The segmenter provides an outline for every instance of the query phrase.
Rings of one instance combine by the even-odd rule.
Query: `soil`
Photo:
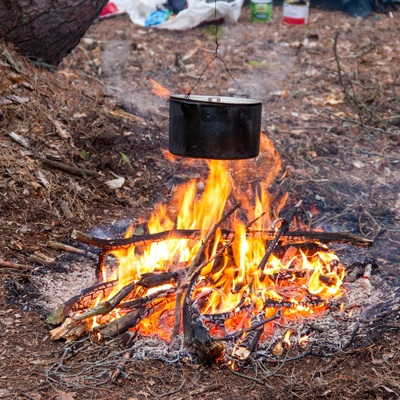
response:
[[[371,15],[368,19],[353,18],[346,14],[311,8],[308,26],[283,25],[280,7],[276,5],[271,23],[252,23],[247,5],[236,25],[218,25],[218,55],[229,68],[230,75],[218,57],[211,63],[194,89],[197,80],[215,53],[215,28],[213,24],[182,32],[165,31],[135,26],[125,14],[95,22],[80,43],[55,71],[31,63],[16,54],[12,47],[1,42],[0,73],[0,302],[0,398],[13,399],[227,399],[342,399],[400,399],[399,315],[361,346],[353,345],[328,357],[307,356],[295,361],[267,366],[266,370],[240,375],[221,367],[157,361],[131,361],[116,382],[109,381],[107,368],[98,367],[96,380],[88,371],[84,359],[78,372],[81,382],[59,371],[65,343],[51,342],[45,318],[59,304],[94,282],[94,260],[48,247],[51,240],[79,247],[71,238],[72,228],[108,236],[121,233],[129,224],[144,222],[157,203],[167,201],[176,185],[197,176],[204,167],[201,160],[189,168],[184,161],[171,161],[168,157],[168,100],[154,95],[149,77],[176,94],[246,95],[263,101],[262,130],[274,144],[282,159],[285,176],[277,186],[288,193],[291,203],[303,199],[302,217],[309,227],[333,231],[349,231],[376,240],[373,247],[366,249],[340,245],[336,249],[345,266],[374,257],[379,273],[394,291],[399,290],[400,234],[400,83],[399,76],[400,44],[399,13]],[[77,168],[79,172],[59,170],[45,160],[52,160]],[[123,187],[111,188],[107,182],[124,177]]]

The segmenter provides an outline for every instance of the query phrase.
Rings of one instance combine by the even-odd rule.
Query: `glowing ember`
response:
[[[331,300],[340,296],[344,269],[333,252],[301,250],[295,243],[280,242],[280,250],[271,255],[264,268],[259,267],[266,250],[266,241],[261,232],[279,228],[278,214],[287,199],[286,195],[271,195],[269,188],[276,178],[281,168],[280,160],[268,139],[262,135],[262,155],[256,160],[228,162],[224,161],[208,161],[209,173],[206,180],[194,180],[175,189],[171,203],[167,206],[159,205],[147,225],[150,234],[177,229],[200,230],[200,239],[171,237],[166,240],[111,251],[119,261],[119,267],[110,273],[103,267],[102,274],[103,282],[119,281],[105,297],[102,291],[91,307],[111,299],[127,285],[151,274],[174,273],[180,287],[189,282],[188,268],[198,253],[206,235],[234,203],[240,201],[243,205],[228,221],[229,239],[223,231],[219,230],[202,255],[202,267],[193,292],[193,304],[212,337],[225,337],[254,325],[261,331],[261,341],[274,337],[276,321],[282,326],[303,318],[322,314],[327,308]],[[138,335],[155,335],[166,341],[171,340],[176,317],[176,282],[167,282],[151,288],[136,286],[111,313],[87,319],[90,329],[122,317],[132,310],[132,301],[161,294],[157,302],[151,303],[151,312],[131,329]],[[272,351],[277,354],[296,341],[303,349],[307,344],[307,333],[299,334],[297,339],[292,331],[288,330]],[[239,344],[236,352],[245,358],[247,353],[242,351]],[[252,230],[261,233],[257,235],[249,235],[249,224]],[[133,230],[129,230],[126,237],[133,236]]]

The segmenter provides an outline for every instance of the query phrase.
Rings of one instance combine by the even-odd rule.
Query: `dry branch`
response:
[[[237,209],[241,207],[241,203],[237,203],[230,211],[221,218],[207,234],[203,240],[203,242],[196,255],[193,259],[186,275],[190,282],[185,297],[183,308],[184,313],[186,312],[188,319],[190,314],[188,310],[191,300],[192,288],[194,288],[199,272],[195,274],[199,262],[204,253],[209,241],[215,234],[218,229]],[[178,334],[180,323],[181,306],[182,288],[186,283],[185,281],[180,284],[178,289],[176,305],[176,317],[174,327],[173,338]],[[190,328],[192,321],[184,321],[184,342],[188,345],[191,341],[191,336],[193,332],[190,332]],[[179,296],[179,303],[178,300],[178,294]]]
[[[78,241],[88,245],[97,247],[109,252],[114,250],[125,249],[135,246],[141,246],[154,242],[177,238],[198,240],[203,236],[203,231],[199,230],[187,230],[177,229],[150,234],[133,236],[129,238],[105,239],[97,238],[74,229],[70,237]],[[372,245],[373,241],[362,236],[345,232],[298,231],[288,231],[281,235],[282,239],[289,241],[290,240],[296,241],[301,240],[316,240],[322,243],[336,242],[365,247]],[[268,241],[275,238],[277,232],[270,230],[250,230],[246,233],[248,238],[257,238]],[[222,238],[225,240],[232,238],[233,232],[222,229]]]
[[[285,215],[280,226],[273,239],[269,245],[264,256],[263,257],[258,267],[261,271],[264,268],[268,261],[274,249],[282,235],[287,232],[294,217],[296,213],[302,202],[300,201]]]
[[[43,159],[42,161],[45,165],[62,171],[70,174],[82,177],[91,177],[98,176],[98,172],[91,170],[68,165],[57,161],[55,161],[48,159]]]
[[[23,265],[14,263],[9,261],[5,261],[0,259],[0,268],[7,268],[19,270],[30,270],[34,269],[34,267],[30,265]]]

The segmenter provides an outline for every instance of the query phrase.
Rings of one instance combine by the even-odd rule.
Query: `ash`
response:
[[[195,359],[183,345],[183,335],[178,335],[169,345],[159,338],[155,337],[142,338],[135,341],[134,345],[129,348],[132,352],[132,357],[138,360],[159,360],[168,364],[175,363],[182,361],[189,363],[195,363]]]

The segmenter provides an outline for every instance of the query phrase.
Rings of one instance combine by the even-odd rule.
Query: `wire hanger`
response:
[[[196,87],[207,70],[210,65],[217,59],[221,61],[224,66],[226,71],[232,79],[236,84],[242,93],[243,95],[243,90],[239,84],[233,76],[228,67],[223,59],[218,53],[219,46],[218,37],[219,29],[217,17],[217,1],[219,0],[214,0],[214,19],[215,29],[214,33],[215,43],[216,47],[213,53],[213,58],[208,62],[206,66],[189,92],[185,94],[185,98],[189,98],[192,92]]]

